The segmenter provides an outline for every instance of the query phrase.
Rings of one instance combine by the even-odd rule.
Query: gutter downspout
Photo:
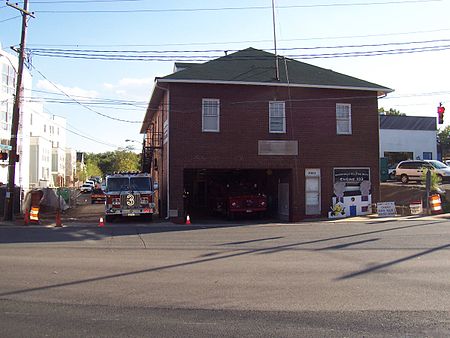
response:
[[[167,174],[166,172],[167,178],[166,190],[167,196],[167,209],[166,220],[170,219],[170,188],[169,190],[170,184],[170,109],[169,102],[170,96],[168,88],[164,88],[158,85],[158,82],[156,82],[155,87],[160,89],[166,92],[167,95],[166,100],[165,106],[166,106],[167,117],[166,122],[167,120],[167,131],[168,135],[167,140],[167,148],[166,152],[167,160]],[[163,117],[163,145],[164,143],[164,115]]]

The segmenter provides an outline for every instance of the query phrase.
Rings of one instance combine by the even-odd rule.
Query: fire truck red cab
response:
[[[239,215],[250,214],[257,214],[261,216],[266,214],[268,207],[267,195],[259,191],[258,184],[227,184],[224,190],[223,188],[214,200],[213,210],[217,213],[226,215],[230,219],[232,219]]]

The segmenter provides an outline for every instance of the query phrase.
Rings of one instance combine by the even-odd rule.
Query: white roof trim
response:
[[[171,79],[166,79],[158,78],[156,82],[167,83],[180,83],[203,84],[217,84],[242,85],[265,86],[270,86],[293,87],[313,88],[332,89],[358,90],[371,91],[375,91],[380,93],[380,94],[393,92],[393,89],[387,89],[380,87],[376,88],[364,87],[350,87],[344,86],[322,85],[296,84],[290,83],[278,83],[252,82],[230,81],[208,80],[193,80]]]

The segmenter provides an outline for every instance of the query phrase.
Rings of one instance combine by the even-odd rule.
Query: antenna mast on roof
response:
[[[272,5],[273,23],[273,28],[274,44],[275,62],[276,76],[276,80],[278,81],[280,80],[279,71],[278,61],[277,50],[276,37],[275,18],[275,9],[274,0],[272,0]]]

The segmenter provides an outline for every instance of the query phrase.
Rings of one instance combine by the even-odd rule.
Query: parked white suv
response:
[[[407,183],[411,180],[416,181],[421,181],[424,169],[429,169],[434,171],[442,181],[450,180],[450,167],[439,161],[435,160],[406,160],[408,161],[403,161],[398,164],[395,170],[395,177],[403,183]]]
[[[80,188],[80,192],[82,193],[86,193],[94,191],[93,190],[93,185],[92,185],[88,183],[84,183]]]

